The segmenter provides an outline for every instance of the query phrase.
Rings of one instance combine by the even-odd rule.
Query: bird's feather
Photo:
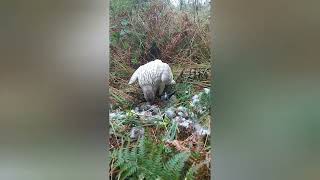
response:
[[[138,72],[139,68],[138,68],[131,77],[128,84],[129,84],[129,85],[134,83],[134,82],[138,80]]]

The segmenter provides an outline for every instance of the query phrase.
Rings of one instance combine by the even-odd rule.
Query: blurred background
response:
[[[106,153],[106,135],[108,87],[106,77],[108,73],[108,1],[61,1],[33,1],[3,0],[1,4],[0,52],[1,56],[0,74],[0,179],[106,179],[107,166]],[[214,122],[212,142],[215,148],[214,179],[263,179],[318,179],[320,166],[319,161],[319,130],[320,126],[318,69],[319,49],[319,2],[310,0],[304,1],[218,1],[213,2],[214,19],[213,30],[214,79],[215,93],[214,103],[216,107],[213,117]]]
[[[240,180],[257,179],[319,179],[320,175],[319,153],[320,147],[320,118],[319,107],[320,103],[319,64],[319,31],[320,25],[318,20],[320,15],[317,9],[319,2],[313,1],[241,1],[221,1],[217,0],[214,6],[216,21],[213,25],[215,37],[214,43],[215,63],[214,69],[215,73],[214,83],[216,91],[215,103],[216,109],[214,120],[214,132],[213,139],[215,146],[215,178],[219,180],[224,179],[236,179]]]
[[[1,19],[0,37],[1,41],[0,46],[1,61],[0,70],[0,157],[0,179],[14,180],[19,179],[85,179],[105,179],[107,165],[106,160],[106,139],[105,141],[107,118],[107,97],[106,74],[108,63],[106,54],[108,50],[107,35],[107,21],[108,7],[106,1],[30,1],[1,1],[0,9]]]

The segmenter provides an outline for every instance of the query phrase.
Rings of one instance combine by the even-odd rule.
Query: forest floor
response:
[[[164,172],[178,178],[184,177],[188,179],[210,179],[210,164],[211,160],[210,129],[211,94],[210,87],[211,72],[210,53],[209,16],[207,11],[203,10],[196,18],[188,11],[178,10],[161,1],[152,1],[152,3],[136,6],[129,1],[111,1],[110,38],[111,65],[109,78],[111,105],[109,116],[110,132],[109,141],[110,157],[110,175],[111,179],[130,177],[134,179],[149,179],[155,177],[165,178]],[[172,70],[177,83],[168,90],[176,92],[169,101],[162,102],[158,99],[155,105],[145,104],[141,88],[136,84],[128,86],[128,81],[137,67],[153,60],[154,56],[169,64]],[[160,53],[152,55],[153,41]]]

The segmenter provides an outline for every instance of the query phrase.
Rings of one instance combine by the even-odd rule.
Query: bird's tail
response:
[[[135,82],[136,80],[137,82],[138,76],[138,68],[133,74],[129,81],[128,85],[129,83],[129,85]]]

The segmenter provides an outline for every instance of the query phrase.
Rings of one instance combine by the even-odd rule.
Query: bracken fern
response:
[[[145,179],[165,179],[177,180],[181,178],[183,174],[182,170],[185,166],[185,162],[189,159],[189,153],[183,152],[170,157],[166,162],[165,157],[168,157],[159,145],[143,138],[140,138],[139,143],[129,150],[129,147],[123,148],[120,149],[117,154],[117,159],[115,165],[120,171],[118,174],[118,178],[122,179],[126,179],[130,178],[135,179],[141,179],[142,176]]]

